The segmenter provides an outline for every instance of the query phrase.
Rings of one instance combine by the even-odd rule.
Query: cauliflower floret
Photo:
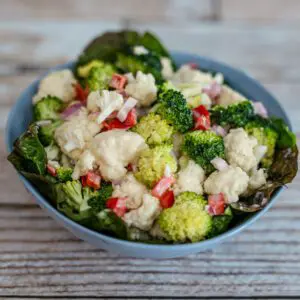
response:
[[[182,65],[174,75],[172,79],[173,83],[188,83],[195,82],[206,83],[210,83],[214,80],[213,76],[209,73],[203,72],[199,70],[195,69],[194,69],[189,65]]]
[[[129,209],[135,209],[139,207],[142,203],[143,195],[148,192],[147,191],[146,187],[135,179],[134,175],[132,173],[128,173],[124,178],[120,184],[116,185],[113,186],[114,190],[112,196],[113,197],[127,197],[126,203],[126,207]]]
[[[96,158],[96,163],[100,166],[100,170],[103,177],[107,180],[118,180],[122,179],[125,175],[127,171],[126,166],[135,159],[139,155],[141,151],[147,148],[147,146],[143,138],[139,134],[132,132],[121,130],[115,129],[117,130],[112,130],[98,134],[97,136],[93,138],[90,144],[90,149],[92,153]]]
[[[77,115],[71,117],[67,120],[60,126],[56,129],[55,134],[55,139],[60,148],[66,155],[72,159],[77,160],[83,151],[84,148],[89,141],[100,131],[101,127],[96,123],[88,119],[87,110],[82,108]]]
[[[160,213],[161,212],[161,208],[160,203],[158,199],[148,194],[144,194],[143,198],[143,202],[141,206],[137,209],[133,210],[129,212],[124,215],[124,219],[125,223],[129,226],[133,226],[142,230],[148,231],[146,230],[148,230],[152,227],[153,223]]]
[[[128,78],[128,83],[125,89],[126,93],[138,100],[138,106],[149,106],[155,101],[157,92],[157,88],[155,84],[155,79],[152,74],[145,74],[140,71],[138,71],[135,79],[132,80],[132,76],[126,74],[127,80]]]
[[[100,124],[109,116],[112,112],[120,110],[124,102],[123,97],[123,96],[115,91],[112,91],[105,90],[101,91],[94,91],[89,94],[87,101],[87,107],[89,111],[95,112],[100,110],[100,113],[97,118],[97,123]]]
[[[164,79],[171,79],[174,74],[174,73],[171,60],[167,57],[161,57],[160,60],[162,66],[162,70],[161,72]]]
[[[236,103],[245,101],[247,100],[244,96],[230,88],[229,86],[225,85],[223,85],[222,88],[221,93],[217,101],[219,105],[226,107],[229,105]]]
[[[234,129],[230,130],[229,134],[225,136],[224,140],[225,150],[225,155],[228,162],[232,165],[241,167],[244,171],[248,172],[249,171],[258,164],[257,159],[255,155],[255,148],[258,143],[256,138],[248,136],[247,132],[243,128]]]
[[[167,235],[163,232],[158,223],[157,221],[153,226],[149,232],[152,237],[159,239],[168,239]]]
[[[86,175],[88,171],[93,169],[95,162],[95,158],[90,151],[91,150],[86,150],[80,155],[79,159],[76,164],[73,172],[72,177],[74,180],[79,179],[81,175],[82,176]]]
[[[58,71],[51,73],[41,80],[39,87],[38,92],[33,98],[33,103],[36,103],[44,97],[49,96],[47,95],[59,97],[63,102],[69,102],[73,100],[75,96],[74,84],[76,84],[76,80],[73,74],[70,70],[66,69],[64,70]]]
[[[215,194],[224,193],[227,203],[237,202],[239,199],[239,195],[243,194],[246,190],[248,185],[249,180],[249,176],[239,167],[228,166],[229,167],[220,171],[215,171],[208,177],[204,183],[204,189],[207,194]]]
[[[267,175],[264,171],[264,169],[260,169],[258,170],[253,170],[250,177],[249,184],[248,188],[252,190],[255,190],[259,188],[267,182],[266,179]]]
[[[205,173],[203,169],[197,164],[192,160],[189,160],[187,166],[181,170],[178,174],[178,178],[174,188],[175,195],[179,194],[179,193],[187,191],[194,192],[198,194],[203,194],[203,190],[202,185],[201,185],[205,178]]]

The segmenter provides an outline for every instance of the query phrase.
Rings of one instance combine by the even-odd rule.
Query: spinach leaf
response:
[[[39,128],[35,123],[29,126],[28,130],[24,133],[15,141],[14,146],[12,153],[8,155],[8,159],[14,166],[18,171],[25,171],[30,173],[41,174],[45,174],[46,171],[47,157],[46,153],[39,139],[38,134]]]
[[[52,176],[47,174],[45,175],[40,175],[23,171],[21,171],[21,174],[32,183],[36,186],[43,196],[47,197],[51,202],[53,204],[57,203],[56,202],[55,185],[58,181]]]
[[[140,39],[140,35],[134,31],[122,31],[118,32],[108,32],[101,35],[97,37],[88,44],[84,49],[82,53],[79,57],[76,68],[79,66],[86,64],[91,61],[95,59],[101,60],[105,62],[113,62],[116,60],[116,56],[118,52],[122,52],[127,51],[128,47],[137,44]]]

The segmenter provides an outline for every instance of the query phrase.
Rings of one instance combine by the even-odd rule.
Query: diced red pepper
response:
[[[172,185],[175,181],[175,178],[172,176],[166,177],[164,176],[158,181],[152,190],[152,195],[155,197],[160,199],[160,198]]]
[[[224,213],[226,204],[225,203],[225,198],[223,194],[224,193],[218,193],[220,194],[209,195],[208,200],[208,211],[213,215],[221,215]]]
[[[137,121],[137,115],[136,110],[134,107],[133,109],[129,111],[125,120],[123,123],[124,125],[129,127],[130,128],[136,125]]]
[[[83,88],[78,82],[76,85],[75,83],[75,87],[76,99],[78,99],[80,102],[85,103],[86,103],[89,92],[89,90],[87,86],[84,90]]]
[[[86,176],[86,185],[95,189],[99,189],[101,185],[101,176],[96,173],[92,171],[89,171]]]
[[[106,202],[106,207],[110,209],[117,215],[120,217],[124,216],[127,210],[126,206],[126,202],[127,198],[125,197],[121,198],[109,198]]]
[[[47,164],[47,170],[50,175],[56,177],[57,173],[55,168],[49,164]]]
[[[113,74],[112,78],[110,82],[109,86],[117,90],[123,90],[127,82],[127,78],[123,75],[117,74]]]
[[[206,130],[210,129],[210,124],[211,126],[210,120],[210,116],[208,111],[205,107],[204,105],[201,105],[194,109],[193,110],[194,126],[194,130]]]
[[[117,118],[116,118],[112,120],[104,121],[102,124],[106,130],[119,129],[128,129],[132,127],[137,124],[137,119],[136,110],[133,108],[128,114],[124,122],[119,121]]]
[[[160,203],[161,205],[164,209],[169,208],[173,206],[175,200],[174,193],[172,190],[169,190],[165,192],[160,198]]]

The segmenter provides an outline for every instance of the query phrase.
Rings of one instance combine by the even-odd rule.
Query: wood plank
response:
[[[259,21],[286,21],[284,22],[298,21],[300,20],[300,16],[299,12],[300,8],[300,4],[298,0],[263,0],[265,1],[257,0],[248,1],[246,0],[220,0],[221,12],[220,16],[222,20],[236,20]]]
[[[150,1],[130,0],[125,1],[119,0],[86,0],[82,6],[82,1],[77,0],[73,1],[67,0],[54,0],[50,1],[44,0],[37,1],[29,0],[25,2],[20,0],[4,1],[1,6],[0,16],[2,20],[31,20],[35,19],[42,20],[68,20],[72,19],[81,20],[116,20],[127,19],[145,21],[174,21],[186,21],[204,19],[211,17],[212,13],[211,4],[211,0],[203,0],[200,2],[196,0],[185,0],[185,2],[173,0],[154,0]]]

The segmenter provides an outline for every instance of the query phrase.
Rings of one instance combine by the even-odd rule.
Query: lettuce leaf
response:
[[[230,205],[235,210],[249,213],[258,211],[262,209],[269,201],[274,192],[280,187],[288,183],[292,182],[297,173],[298,169],[298,150],[296,145],[290,148],[276,149],[273,165],[269,168],[268,178],[268,182],[257,190],[251,195],[247,197],[241,199],[237,202]]]
[[[33,124],[29,126],[28,130],[24,133],[16,140],[14,144],[13,151],[8,155],[8,159],[14,166],[18,171],[25,171],[31,173],[43,175],[46,171],[47,157],[46,153],[39,139],[38,135],[39,129],[39,125]]]

